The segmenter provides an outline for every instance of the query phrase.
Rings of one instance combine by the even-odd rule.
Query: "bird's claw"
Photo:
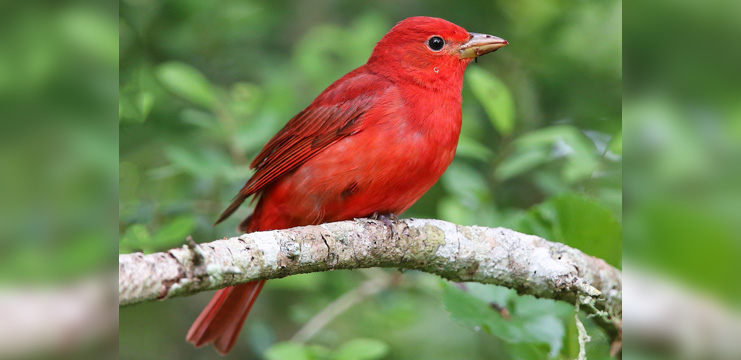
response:
[[[382,214],[377,213],[379,212],[375,212],[371,215],[371,219],[380,221],[390,229],[391,231],[392,238],[395,238],[397,234],[396,232],[395,225],[398,225],[400,221],[398,217],[394,213]]]

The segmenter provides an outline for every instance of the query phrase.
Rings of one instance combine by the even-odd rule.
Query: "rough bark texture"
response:
[[[596,319],[611,336],[619,337],[622,315],[622,273],[602,260],[563,245],[503,228],[489,228],[474,226],[462,226],[439,220],[405,219],[389,226],[374,220],[358,220],[248,234],[198,245],[188,245],[165,252],[146,255],[139,253],[119,255],[119,304],[124,305],[191,294],[256,280],[278,278],[290,275],[341,269],[388,267],[425,271],[455,281],[469,281],[500,285],[515,289],[520,293],[581,304],[585,311],[597,315]]]

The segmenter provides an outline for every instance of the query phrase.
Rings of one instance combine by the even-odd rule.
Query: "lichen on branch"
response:
[[[425,271],[455,281],[469,281],[506,286],[524,294],[581,304],[585,311],[594,315],[598,323],[611,335],[619,331],[622,315],[622,273],[602,260],[585,254],[578,250],[531,235],[522,234],[508,229],[458,225],[444,221],[418,219],[402,220],[389,226],[366,218],[320,225],[253,233],[197,245],[191,244],[164,252],[145,255],[141,253],[119,255],[119,305],[126,305],[178,296],[183,296],[257,280],[277,278],[291,275],[340,269],[387,267]]]

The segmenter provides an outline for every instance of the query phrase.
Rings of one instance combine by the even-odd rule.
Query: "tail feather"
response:
[[[222,289],[217,292],[206,307],[194,322],[186,335],[186,340],[198,348],[211,342],[218,352],[225,355],[233,348],[246,318],[264,285],[265,281],[261,280]],[[279,224],[272,222],[267,223],[252,220],[258,218],[262,207],[258,204],[253,213],[240,223],[239,228],[241,232],[251,232],[277,228],[285,228],[287,224]],[[215,224],[219,223],[229,216],[245,201],[246,197],[241,192],[235,198],[230,206],[224,211]]]
[[[193,324],[187,334],[186,340],[197,347],[213,342],[218,352],[224,354],[228,353],[233,347],[244,322],[250,310],[263,286],[266,281],[256,281],[219,290]]]
[[[197,347],[203,346],[211,340],[206,333],[210,326],[214,326],[217,324],[211,325],[218,311],[222,308],[222,304],[228,299],[229,295],[234,289],[234,287],[229,287],[218,291],[212,298],[209,303],[199,315],[190,328],[186,336],[186,340]]]
[[[246,301],[243,302],[244,307],[240,316],[235,318],[240,320],[238,321],[232,321],[230,325],[225,330],[222,335],[217,338],[214,342],[214,346],[217,350],[217,351],[223,355],[227,353],[232,349],[241,330],[248,314],[263,286],[265,281],[260,281],[254,282],[256,287],[253,291],[249,292]]]

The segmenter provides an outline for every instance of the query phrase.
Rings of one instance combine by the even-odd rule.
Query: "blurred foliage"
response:
[[[741,48],[725,46],[741,34],[741,24],[736,20],[741,13],[741,3],[713,0],[708,5],[690,1],[671,2],[661,1],[629,8],[631,16],[628,45],[630,50],[626,58],[632,71],[625,85],[630,91],[624,102],[625,129],[628,146],[625,151],[626,157],[631,159],[631,170],[627,177],[626,199],[630,205],[624,213],[630,224],[626,229],[625,256],[637,264],[680,277],[697,289],[718,295],[737,308],[741,305],[741,288],[729,284],[741,270],[738,260],[741,255],[741,208],[741,161],[741,107],[739,103],[741,76],[736,67],[741,61]],[[668,13],[658,21],[647,18],[645,14],[660,10]],[[678,49],[679,43],[697,43],[691,52]]]
[[[332,351],[320,345],[305,345],[293,342],[287,342],[279,343],[271,347],[265,354],[266,359],[271,360],[281,360],[285,359],[308,360],[320,359],[337,360],[372,360],[381,359],[387,355],[389,351],[388,345],[377,340],[358,338],[349,341],[340,345],[338,349]]]
[[[630,165],[625,177],[625,258],[629,266],[658,273],[700,294],[694,296],[724,303],[729,309],[715,308],[711,311],[726,315],[729,322],[736,322],[735,329],[712,330],[712,326],[704,325],[701,332],[721,331],[738,336],[741,301],[741,289],[737,285],[741,266],[738,260],[741,256],[741,114],[741,72],[737,71],[741,60],[741,47],[734,45],[741,34],[741,2],[718,0],[702,1],[658,1],[626,3],[625,44],[626,79],[624,84],[625,156]],[[626,349],[625,355],[631,358],[652,359],[691,358],[684,343],[693,343],[696,348],[713,347],[700,353],[700,358],[709,358],[706,352],[724,352],[711,342],[698,337],[674,339],[670,344],[655,340],[662,334],[652,334],[652,329],[634,328],[633,335],[629,331],[625,341],[637,345]],[[634,308],[652,300],[641,294],[632,294],[624,299]],[[686,321],[687,315],[678,314],[678,322]],[[723,358],[740,358],[736,352]],[[663,307],[670,308],[677,304],[667,303]]]
[[[468,66],[463,92],[463,127],[456,159],[437,185],[403,216],[442,219],[468,225],[503,226],[560,241],[621,267],[622,175],[621,83],[621,2],[585,1],[567,4],[560,1],[470,1],[463,4],[435,1],[383,1],[371,4],[341,1],[127,1],[120,2],[120,75],[119,252],[157,251],[177,246],[188,233],[201,242],[234,235],[236,223],[251,211],[247,205],[223,225],[213,228],[211,223],[251,174],[248,164],[268,139],[330,83],[366,61],[376,41],[399,20],[414,15],[440,16],[473,31],[498,35],[510,41],[509,46]],[[340,271],[270,280],[257,303],[233,352],[243,357],[274,359],[521,359],[574,358],[578,351],[572,306],[520,296],[504,288],[470,284],[466,293],[428,274],[407,271],[401,284],[366,299],[339,316],[306,344],[284,342],[319,311],[374,273]],[[212,294],[204,295],[121,309],[119,354],[126,359],[171,358],[185,359],[218,358],[214,350],[195,350],[183,340],[185,331]],[[583,319],[593,340],[588,346],[590,359],[608,358],[609,343],[589,319]],[[488,304],[493,303],[509,310],[510,318],[504,318]]]
[[[0,4],[0,106],[2,110],[0,132],[0,284],[45,283],[67,280],[113,263],[115,259],[116,188],[117,180],[117,124],[114,109],[117,96],[116,86],[118,62],[117,31],[110,4],[66,3],[51,7],[33,2],[28,4]]]
[[[101,314],[98,299],[113,311],[114,287],[102,286],[103,282],[113,278],[116,256],[118,124],[115,112],[119,61],[116,1],[90,1],[5,1],[0,3],[0,156],[0,298],[2,302],[0,358],[53,358],[98,359],[116,357],[115,313]],[[91,321],[79,309],[95,312],[95,320]],[[84,305],[72,302],[80,299],[91,300]],[[97,333],[85,333],[93,327]]]

